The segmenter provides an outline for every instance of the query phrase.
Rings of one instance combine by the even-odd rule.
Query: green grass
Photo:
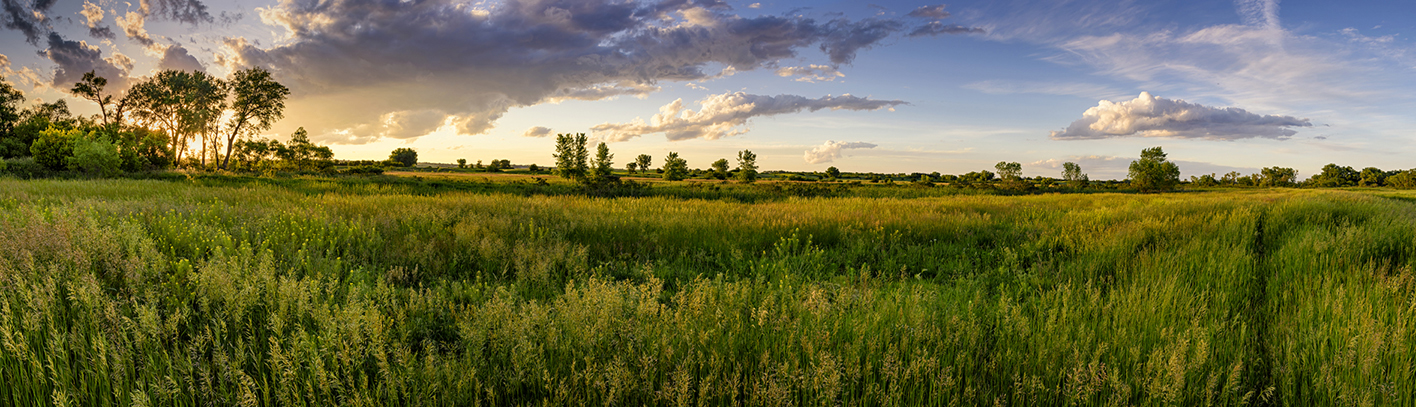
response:
[[[263,179],[200,176],[181,180],[0,180],[0,404],[14,405],[952,405],[1406,405],[1415,386],[1416,193],[1392,191],[1255,190],[1169,194],[961,195],[924,188],[861,187],[823,197],[800,197],[764,186],[721,185],[728,195],[693,194],[690,184],[656,185],[644,197],[585,197],[570,186],[403,179]]]

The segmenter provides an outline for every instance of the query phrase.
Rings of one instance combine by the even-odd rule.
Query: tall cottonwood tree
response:
[[[251,68],[234,72],[227,82],[232,98],[230,105],[231,117],[226,126],[226,152],[220,168],[227,168],[236,139],[242,136],[253,136],[271,128],[275,122],[282,118],[286,99],[290,94],[290,90],[272,79],[270,72],[260,68]]]
[[[158,73],[148,80],[137,83],[129,91],[133,112],[136,117],[166,132],[169,139],[169,153],[175,162],[179,162],[190,148],[193,137],[201,137],[203,144],[201,148],[203,164],[206,157],[208,139],[219,129],[219,121],[226,108],[226,87],[223,81],[203,72],[191,72],[167,70]]]

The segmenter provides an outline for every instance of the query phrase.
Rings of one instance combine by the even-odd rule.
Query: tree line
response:
[[[312,144],[302,127],[286,143],[257,137],[284,117],[285,102],[291,90],[273,79],[271,73],[258,67],[235,71],[224,79],[199,71],[164,70],[135,82],[126,90],[110,90],[107,79],[89,71],[69,91],[70,95],[99,107],[99,113],[91,117],[73,115],[66,99],[20,108],[26,97],[0,76],[0,159],[32,159],[34,165],[50,171],[72,170],[105,175],[121,172],[183,168],[237,171],[299,171],[330,172],[333,167],[333,153],[328,147]]]
[[[554,171],[556,175],[588,185],[605,185],[619,182],[619,178],[613,174],[614,164],[614,157],[606,143],[600,142],[596,147],[596,154],[593,160],[589,157],[588,138],[584,133],[576,134],[557,134],[554,156],[555,162]],[[754,183],[758,178],[757,155],[748,149],[738,152],[736,169],[730,169],[726,157],[713,162],[708,177],[720,180],[733,179],[743,183]],[[680,157],[677,152],[668,152],[659,171],[662,179],[670,181],[684,180],[691,175],[687,160]],[[640,154],[626,165],[627,172],[631,174],[650,171],[653,163],[652,155]]]

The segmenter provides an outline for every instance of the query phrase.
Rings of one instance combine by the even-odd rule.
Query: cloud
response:
[[[1278,14],[1279,10],[1278,0],[1236,0],[1235,2],[1238,12],[1245,24],[1268,29],[1279,29],[1281,25]]]
[[[627,123],[606,123],[594,126],[592,130],[599,136],[611,141],[626,141],[646,134],[665,133],[669,141],[675,141],[701,138],[711,140],[747,133],[748,129],[744,128],[750,118],[825,109],[840,110],[877,110],[907,104],[903,101],[895,100],[884,101],[858,97],[850,95],[830,96],[814,99],[793,95],[764,96],[737,92],[710,96],[698,102],[701,107],[699,111],[685,110],[682,98],[660,108],[660,113],[652,117],[649,124],[640,119]]]
[[[536,126],[528,129],[522,134],[522,137],[531,137],[535,138],[546,137],[550,136],[552,133],[552,129],[545,127],[540,126]]]
[[[0,0],[0,25],[5,28],[22,32],[25,36],[27,42],[33,45],[38,45],[40,39],[53,30],[48,25],[49,19],[46,15],[56,2],[55,0],[37,0],[26,2],[19,0]]]
[[[819,164],[832,162],[836,159],[843,158],[843,150],[848,149],[872,149],[878,146],[875,144],[860,142],[844,142],[828,141],[822,145],[814,147],[804,153],[804,160],[810,164]]]
[[[748,8],[755,9],[759,9],[763,6],[762,5],[761,3],[753,3],[748,5]]]
[[[162,57],[158,64],[158,69],[163,70],[194,71],[201,71],[205,72],[205,68],[196,58],[189,54],[187,50],[178,44],[173,44],[166,47]]]
[[[1082,119],[1076,121],[1063,131],[1052,131],[1050,137],[1055,140],[1073,140],[1096,139],[1137,136],[1223,140],[1234,140],[1250,138],[1265,138],[1285,140],[1297,133],[1291,127],[1312,127],[1311,121],[1288,116],[1270,115],[1256,115],[1238,107],[1215,108],[1178,100],[1172,100],[1153,96],[1146,91],[1133,100],[1118,102],[1103,100],[1096,106],[1085,111]]]
[[[783,67],[776,70],[776,74],[781,77],[787,77],[798,76],[794,81],[807,82],[816,82],[833,81],[839,77],[844,77],[845,75],[832,66],[812,64],[806,67]]]
[[[898,20],[766,16],[744,17],[730,13],[730,8],[718,1],[510,0],[488,8],[456,0],[392,1],[336,0],[317,2],[285,0],[260,11],[260,19],[287,32],[274,47],[262,48],[242,38],[228,38],[216,62],[228,68],[266,67],[295,94],[288,106],[288,117],[303,117],[312,136],[354,130],[391,111],[441,109],[451,117],[459,134],[482,134],[511,108],[568,100],[596,100],[622,95],[641,96],[659,90],[659,81],[698,82],[726,73],[709,71],[709,67],[726,66],[733,72],[775,67],[782,60],[802,58],[801,52],[819,50],[831,66],[849,63],[862,51],[880,45],[886,37],[903,34],[906,26]]]
[[[85,73],[92,71],[108,80],[108,90],[125,90],[128,84],[128,76],[134,65],[133,59],[116,52],[112,57],[105,59],[98,47],[89,45],[83,41],[74,41],[66,40],[57,33],[51,32],[48,36],[48,48],[39,53],[54,62],[57,66],[50,86],[63,91],[70,89],[74,83],[80,81]]]
[[[908,13],[907,16],[911,17],[933,19],[944,19],[950,17],[950,13],[944,10],[946,6],[942,4],[938,5],[928,6],[922,6]]]
[[[113,39],[115,36],[111,28],[105,25],[100,24],[103,20],[106,12],[98,5],[86,0],[80,13],[85,19],[84,24],[89,30],[90,36],[102,39]]]
[[[123,31],[128,38],[146,47],[150,48],[155,46],[155,42],[145,29],[145,16],[137,12],[129,12],[125,15],[115,17],[115,22]]]
[[[211,23],[215,20],[208,11],[208,7],[199,0],[140,0],[140,10],[143,16],[150,16],[192,25],[198,25],[202,23]]]
[[[954,24],[946,25],[938,21],[934,21],[918,28],[908,34],[909,37],[936,36],[943,34],[982,34],[987,33],[985,29],[977,27],[968,27]]]

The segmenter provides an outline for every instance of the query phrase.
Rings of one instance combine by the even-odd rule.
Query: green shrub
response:
[[[1386,184],[1389,186],[1400,189],[1416,189],[1416,169],[1404,171],[1386,178]]]
[[[122,160],[117,146],[110,140],[108,136],[90,132],[88,135],[79,137],[74,140],[72,156],[67,159],[69,169],[82,171],[88,174],[109,177],[113,176],[119,173]]]
[[[51,127],[41,132],[38,138],[31,146],[31,153],[37,163],[51,170],[64,170],[68,164],[68,158],[72,156],[75,140],[82,137],[84,133],[79,130],[63,130]]]

